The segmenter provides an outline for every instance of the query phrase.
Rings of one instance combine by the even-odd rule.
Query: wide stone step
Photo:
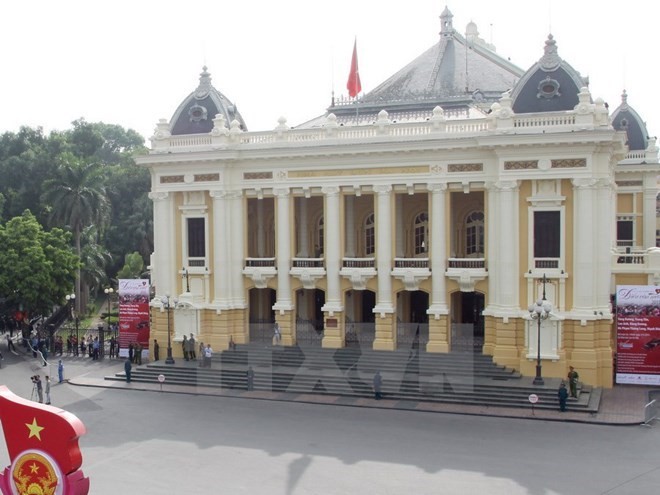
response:
[[[553,409],[557,407],[556,390],[538,387],[511,386],[483,383],[462,382],[458,379],[447,381],[440,377],[436,380],[412,379],[403,376],[396,379],[384,379],[382,390],[386,398],[396,400],[470,404],[527,408]],[[286,373],[256,368],[254,389],[303,394],[314,393],[358,397],[369,397],[373,395],[370,377],[355,375],[342,376],[302,373]],[[247,390],[246,368],[233,368],[213,369],[186,367],[176,367],[161,365],[149,365],[142,367],[136,367],[132,373],[132,382],[157,383],[159,374],[165,375],[167,384],[196,387],[211,387]],[[596,412],[598,404],[590,400],[590,389],[585,389],[578,400],[570,399],[567,407],[573,411]],[[532,407],[527,398],[532,392],[539,397],[539,402]],[[124,373],[119,373],[105,379],[112,380],[125,380]]]

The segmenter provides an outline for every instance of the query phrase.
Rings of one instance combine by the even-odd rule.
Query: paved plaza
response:
[[[168,386],[115,382],[101,380],[105,375],[117,372],[123,367],[120,361],[95,362],[84,358],[64,358],[66,383],[53,386],[53,403],[77,415],[86,424],[87,434],[82,438],[83,470],[91,480],[91,494],[143,493],[284,494],[288,495],[370,493],[397,494],[452,494],[475,493],[504,494],[652,494],[660,483],[660,464],[657,459],[658,427],[638,426],[639,411],[636,417],[629,399],[616,407],[607,405],[626,396],[633,401],[641,391],[633,387],[616,388],[604,398],[604,410],[589,421],[614,425],[575,423],[573,418],[546,410],[549,418],[542,418],[539,410],[532,418],[527,411],[465,410],[439,407],[435,409],[362,399],[347,401],[340,398],[308,395],[291,397],[263,392],[233,392]],[[31,359],[10,355],[1,370],[3,382],[19,395],[29,398],[31,389],[30,375],[47,370]]]

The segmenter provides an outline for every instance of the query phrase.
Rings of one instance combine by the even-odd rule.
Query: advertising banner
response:
[[[119,355],[126,358],[129,354],[128,349],[131,344],[135,347],[138,343],[143,349],[143,356],[146,356],[149,346],[150,321],[149,316],[150,284],[148,279],[120,279],[118,287],[119,305]]]
[[[623,384],[660,385],[660,287],[652,286],[617,286],[616,297],[617,343],[616,383]]]

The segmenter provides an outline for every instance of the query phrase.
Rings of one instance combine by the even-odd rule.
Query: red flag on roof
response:
[[[359,73],[357,54],[356,40],[355,40],[353,53],[352,58],[350,71],[347,83],[348,94],[352,97],[356,97],[361,91],[361,83]]]

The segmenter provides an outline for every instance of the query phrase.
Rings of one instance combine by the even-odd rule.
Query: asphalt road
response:
[[[79,416],[89,432],[81,439],[84,473],[91,478],[91,494],[289,494],[293,495],[375,493],[380,494],[504,494],[508,495],[597,494],[621,495],[655,493],[660,483],[659,428],[606,426],[319,405],[77,387],[65,384],[53,387],[53,403]],[[28,376],[44,370],[33,362],[6,355],[0,378],[16,394],[29,398],[32,386]],[[66,367],[66,376],[85,372],[102,365],[86,361]],[[0,449],[1,466],[10,464],[5,450]]]

